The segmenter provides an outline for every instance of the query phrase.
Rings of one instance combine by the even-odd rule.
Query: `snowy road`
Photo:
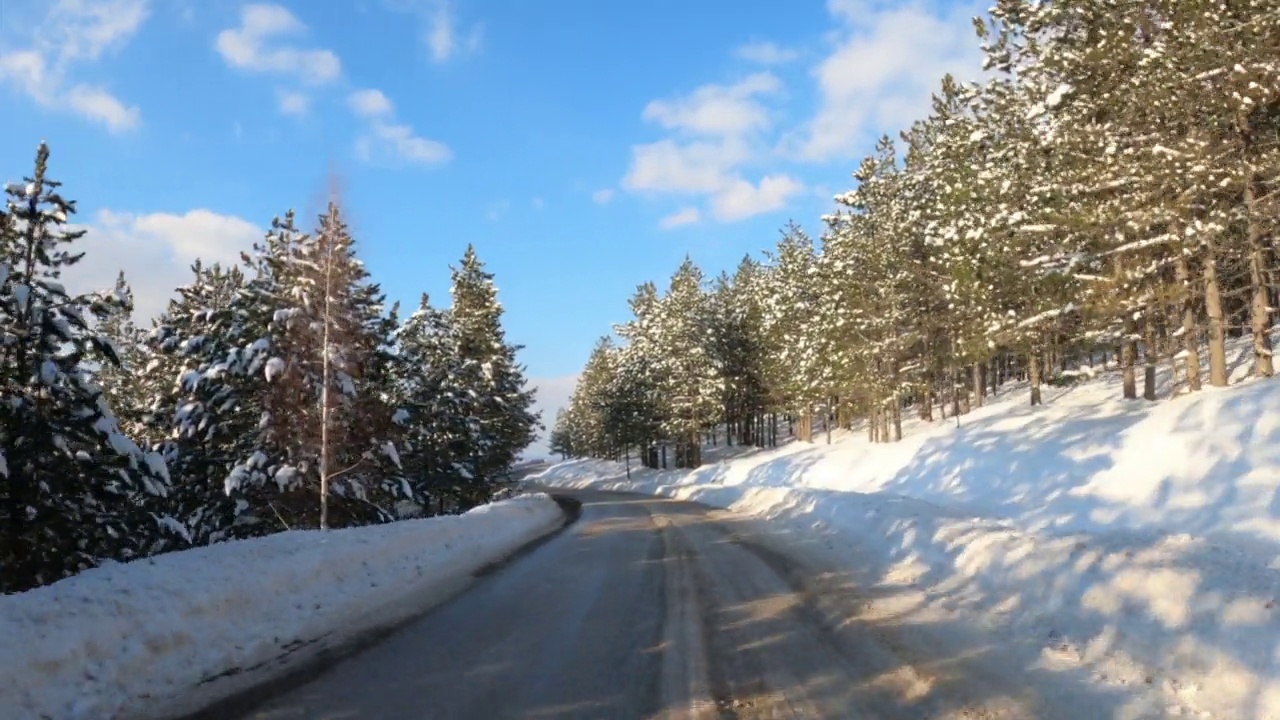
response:
[[[1091,696],[1092,690],[1026,668],[1026,657],[1005,656],[999,643],[967,629],[895,625],[890,618],[860,617],[865,598],[838,577],[809,570],[765,547],[780,538],[760,538],[760,525],[694,504],[615,494],[582,492],[581,520],[525,556],[483,578],[473,588],[375,646],[274,697],[241,717],[245,720],[322,720],[438,718],[741,718],[1126,718],[1122,698]]]

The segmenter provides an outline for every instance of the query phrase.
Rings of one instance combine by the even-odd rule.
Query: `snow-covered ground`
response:
[[[483,506],[462,515],[399,522],[381,526],[327,531],[293,531],[253,540],[224,543],[135,562],[105,566],[27,593],[0,597],[0,717],[62,720],[171,717],[194,711],[295,667],[299,661],[415,615],[464,587],[478,569],[561,525],[563,516],[556,502],[538,493]]]
[[[923,623],[940,615],[982,626],[1011,643],[1035,644],[1039,668],[1086,674],[1104,687],[1156,689],[1169,715],[1226,719],[1280,718],[1280,398],[1280,380],[1254,381],[1153,403],[1120,400],[1118,376],[1108,373],[1070,388],[1048,390],[1046,406],[1030,408],[1025,387],[1004,387],[995,401],[958,420],[908,423],[902,443],[870,444],[863,432],[836,433],[833,443],[791,443],[773,450],[722,452],[727,458],[694,471],[635,471],[628,481],[617,463],[572,460],[531,479],[541,485],[625,490],[697,501],[770,520],[779,533],[820,540],[803,546],[827,565],[846,568],[868,590],[869,612]],[[1167,397],[1167,379],[1161,374],[1162,397]]]

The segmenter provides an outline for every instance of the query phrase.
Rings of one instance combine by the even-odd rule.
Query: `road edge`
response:
[[[568,495],[548,492],[548,496],[560,507],[563,522],[548,531],[472,571],[450,581],[442,591],[432,597],[418,610],[393,622],[363,629],[337,645],[323,648],[296,665],[249,687],[236,691],[196,710],[176,715],[165,716],[164,720],[225,720],[246,715],[272,698],[306,684],[322,675],[337,664],[371,648],[469,590],[477,582],[511,564],[558,536],[580,518],[582,502]]]

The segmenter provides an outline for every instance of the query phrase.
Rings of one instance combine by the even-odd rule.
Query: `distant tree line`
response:
[[[134,324],[132,291],[122,273],[111,293],[72,294],[59,282],[62,271],[79,261],[85,232],[68,224],[76,208],[47,173],[48,147],[41,145],[32,176],[9,187],[0,220],[0,592],[15,592],[46,584],[109,560],[128,560],[186,547],[295,529],[362,525],[463,510],[490,500],[540,426],[517,354],[520,348],[506,341],[493,279],[470,246],[452,274],[452,304],[435,307],[424,294],[416,311],[402,320],[362,264],[338,204],[331,202],[311,233],[299,229],[292,211],[273,221],[269,233],[233,266],[195,262],[188,282],[147,329]]]

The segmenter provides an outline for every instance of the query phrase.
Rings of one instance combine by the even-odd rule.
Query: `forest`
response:
[[[196,262],[164,312],[154,320],[134,318],[131,288],[123,274],[111,290],[75,295],[60,282],[63,271],[81,260],[93,233],[72,223],[76,207],[49,172],[50,148],[41,144],[30,176],[6,188],[7,201],[0,215],[0,593],[23,592],[109,561],[128,561],[195,546],[297,529],[338,528],[462,511],[487,501],[506,486],[510,468],[541,427],[515,346],[505,339],[494,278],[470,246],[452,272],[450,306],[437,306],[423,293],[419,306],[403,318],[358,258],[356,244],[335,200],[307,232],[292,211],[274,219],[264,237],[233,266]]]
[[[1184,0],[1057,2],[996,1],[988,16],[973,21],[985,62],[979,82],[942,78],[927,116],[894,137],[883,136],[853,174],[854,188],[838,196],[817,240],[791,223],[774,249],[712,279],[687,258],[662,292],[653,282],[642,284],[629,302],[633,317],[600,339],[552,433],[553,449],[565,457],[638,458],[648,467],[697,467],[704,443],[776,445],[782,433],[813,442],[816,419],[828,429],[862,427],[874,443],[901,440],[904,412],[929,421],[968,414],[1012,378],[1027,382],[1030,405],[1041,403],[1043,385],[1068,383],[1103,368],[1121,373],[1124,398],[1157,402],[1156,370],[1163,362],[1174,371],[1173,395],[1228,384],[1227,345],[1234,338],[1249,338],[1253,377],[1274,375],[1271,335],[1280,298],[1276,235],[1280,163],[1280,17],[1273,2]]]

